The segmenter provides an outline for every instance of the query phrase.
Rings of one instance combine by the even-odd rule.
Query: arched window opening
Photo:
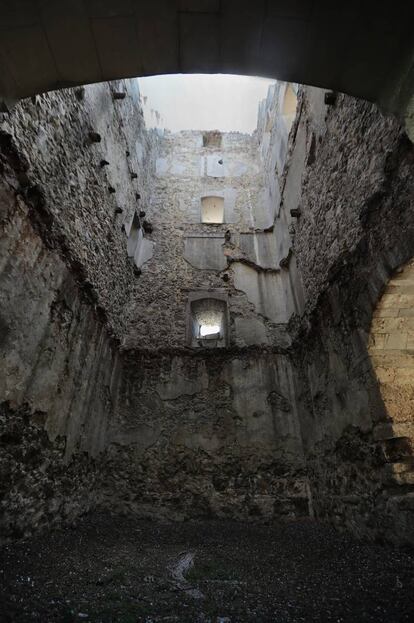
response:
[[[282,115],[289,133],[296,115],[297,101],[297,96],[291,84],[288,84],[286,87],[283,100],[282,111]]]
[[[216,196],[210,196],[201,198],[201,219],[202,223],[211,224],[219,224],[224,222],[224,198]]]
[[[195,347],[222,347],[226,345],[227,335],[227,306],[226,301],[213,298],[202,298],[191,302],[190,308],[191,310],[191,344]]]

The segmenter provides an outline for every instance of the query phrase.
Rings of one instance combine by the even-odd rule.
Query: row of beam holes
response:
[[[145,216],[145,211],[141,210],[137,213],[134,209],[134,214],[127,242],[127,253],[129,258],[133,258],[135,254],[135,250],[139,240],[139,231],[141,228],[147,233],[151,233],[153,228],[151,224],[146,220],[141,221]],[[101,137],[99,133],[90,130],[89,137],[91,143],[101,143]],[[124,100],[126,96],[126,92],[116,92],[112,91],[112,96],[115,101],[120,100]],[[83,100],[85,89],[81,87],[75,91],[75,96],[79,101]],[[116,217],[123,213],[122,207],[116,205],[115,212]],[[111,164],[106,160],[101,158],[100,167],[103,168]],[[136,172],[130,170],[131,181],[139,177]],[[111,195],[116,193],[116,189],[112,186],[108,186],[108,191]],[[134,265],[134,272],[141,275],[141,269]],[[141,197],[139,193],[135,193],[136,200],[139,201]],[[127,149],[125,154],[128,159],[131,153]],[[126,233],[124,222],[121,229]]]

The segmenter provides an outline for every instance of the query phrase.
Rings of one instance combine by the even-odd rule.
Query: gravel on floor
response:
[[[206,521],[179,523],[163,523],[126,517],[98,514],[85,517],[74,526],[42,533],[30,538],[0,548],[0,621],[6,623],[43,622],[147,623],[170,622],[213,623],[270,622],[275,623],[414,622],[414,553],[382,545],[357,542],[350,536],[338,533],[329,526],[310,520],[266,524],[244,524],[226,521]]]

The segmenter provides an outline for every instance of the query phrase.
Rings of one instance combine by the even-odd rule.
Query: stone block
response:
[[[375,371],[378,379],[380,383],[384,384],[387,383],[392,383],[394,380],[396,376],[396,372],[394,368],[377,367]]]
[[[385,339],[383,348],[387,350],[402,350],[406,349],[408,337],[407,333],[401,331],[385,334]]]

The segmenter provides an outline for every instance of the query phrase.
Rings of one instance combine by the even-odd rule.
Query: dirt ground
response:
[[[9,623],[42,622],[150,623],[167,622],[215,623],[264,622],[280,623],[313,622],[387,622],[414,621],[414,553],[383,546],[356,542],[351,537],[339,534],[330,527],[310,520],[266,525],[211,521],[169,524],[105,515],[94,515],[83,518],[76,526],[46,533],[3,547],[0,551],[0,621]]]

